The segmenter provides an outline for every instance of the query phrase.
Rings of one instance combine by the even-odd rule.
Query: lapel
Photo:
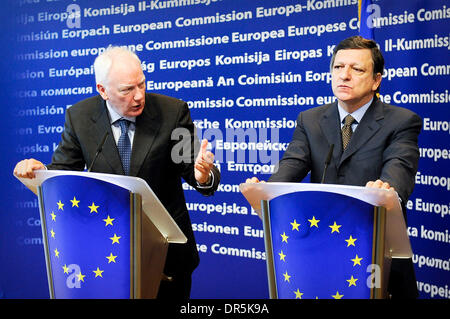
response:
[[[96,145],[99,145],[106,131],[109,133],[101,152],[105,160],[111,168],[112,171],[116,174],[124,174],[120,157],[114,138],[111,127],[110,119],[108,113],[105,101],[99,96],[97,106],[98,112],[93,115],[91,119],[93,121],[96,132],[97,133],[95,138],[96,142]]]
[[[336,102],[328,106],[319,122],[321,129],[327,140],[329,146],[334,143],[333,156],[333,161],[330,163],[335,163],[339,162],[339,157],[342,151],[342,145],[340,129],[340,123],[339,114],[337,106],[337,102]],[[328,150],[324,150],[325,157],[328,152]]]
[[[381,126],[378,121],[384,118],[382,102],[375,97],[372,103],[364,115],[361,121],[358,125],[346,149],[343,153],[339,162],[339,166],[349,157],[353,154],[359,149],[379,130]]]
[[[137,176],[142,165],[153,144],[161,126],[162,119],[156,106],[151,106],[150,95],[146,93],[145,107],[142,114],[136,118],[136,129],[133,141],[130,170],[130,176]]]

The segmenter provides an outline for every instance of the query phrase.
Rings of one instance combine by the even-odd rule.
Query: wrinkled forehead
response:
[[[371,64],[373,63],[371,53],[372,52],[368,49],[342,49],[344,50],[339,50],[336,54],[334,63],[355,64]]]
[[[330,66],[330,70],[334,66],[339,64],[344,65],[356,66],[356,65],[364,67],[373,72],[374,67],[374,63],[371,51],[370,49],[363,49],[342,49],[338,51],[334,54]]]

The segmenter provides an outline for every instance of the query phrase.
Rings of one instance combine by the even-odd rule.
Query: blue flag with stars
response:
[[[357,199],[338,194],[312,191],[292,193],[280,196],[270,201],[270,220],[276,282],[278,298],[283,299],[363,299],[370,298],[371,286],[367,282],[371,274],[373,232],[373,206]]]
[[[372,23],[368,21],[370,21],[370,16],[372,13],[372,0],[358,0],[358,15],[360,27],[359,30],[359,35],[363,37],[363,38],[370,39],[374,40],[374,32]]]
[[[81,176],[58,176],[46,180],[42,185],[46,231],[46,237],[50,262],[50,270],[55,298],[130,298],[130,194],[128,190],[106,182]]]

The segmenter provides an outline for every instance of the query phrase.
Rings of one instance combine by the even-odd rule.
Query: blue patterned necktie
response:
[[[123,168],[126,175],[129,175],[130,166],[131,152],[131,143],[128,135],[128,131],[130,123],[130,121],[124,119],[120,119],[118,122],[120,126],[121,130],[121,135],[118,141],[118,149],[121,159]]]

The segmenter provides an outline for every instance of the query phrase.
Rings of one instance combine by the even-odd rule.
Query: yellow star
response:
[[[103,219],[104,222],[105,220],[105,227],[109,225],[113,226],[113,223],[111,223],[115,220],[114,218],[110,218],[109,214],[107,217],[107,219]]]
[[[102,274],[104,271],[105,270],[100,270],[98,266],[97,269],[93,271],[95,274],[95,278],[98,277],[104,278],[102,276]]]
[[[347,287],[353,286],[351,285],[356,286],[356,281],[359,280],[355,278],[354,279],[353,274],[350,279],[345,281],[349,282],[349,286]]]
[[[292,276],[288,275],[287,271],[282,275],[284,276],[284,280],[290,282],[290,277]]]
[[[55,233],[52,228],[50,232],[51,233],[51,237],[54,238],[55,238]]]
[[[347,247],[351,246],[349,245],[355,246],[355,244],[354,244],[357,239],[356,238],[352,238],[351,234],[349,238],[349,239],[344,240],[348,243]]]
[[[108,260],[108,264],[112,262],[116,263],[115,262],[115,258],[117,258],[117,256],[114,256],[111,252],[110,256],[106,256],[106,257]]]
[[[298,231],[299,231],[298,227],[301,225],[297,223],[295,219],[294,218],[294,222],[290,223],[292,226],[292,230],[294,230],[294,229]]]
[[[56,216],[52,210],[52,213],[50,214],[52,218],[53,221],[56,221]]]
[[[331,296],[335,299],[343,299],[341,298],[345,295],[340,295],[338,291],[337,291],[335,295],[333,295]]]
[[[59,258],[59,253],[60,253],[57,249],[57,247],[54,251],[56,257]]]
[[[284,252],[282,250],[279,254],[280,258],[280,260],[286,261],[285,260],[286,255],[282,253]]]
[[[60,199],[58,203],[57,202],[58,207],[58,211],[59,209],[63,210],[63,207],[64,205],[61,201]]]
[[[298,288],[296,292],[295,290],[294,292],[296,296],[295,299],[302,299],[303,292],[302,294],[299,290]]]
[[[75,195],[73,199],[74,200],[70,200],[72,203],[72,207],[79,207],[78,204],[80,201],[76,199]]]
[[[110,237],[111,241],[112,239],[112,244],[117,243],[119,244],[119,238],[120,240],[121,236],[116,236],[118,235],[114,234],[114,237]]]
[[[310,227],[313,227],[314,226],[318,228],[318,222],[320,222],[320,220],[316,220],[314,215],[313,218],[308,220],[310,223]]]
[[[359,258],[357,254],[354,259],[350,259],[354,262],[353,266],[356,266],[357,264],[361,266],[361,265],[360,261],[364,258]]]
[[[69,269],[66,265],[66,264],[61,268],[63,268],[64,274],[69,274]]]
[[[80,281],[84,282],[84,277],[87,275],[82,275],[81,271],[79,271],[81,272],[76,275],[78,279],[78,281]]]
[[[98,213],[97,208],[100,206],[96,206],[94,203],[94,201],[91,206],[87,206],[90,208],[90,213],[94,212]]]
[[[337,225],[335,221],[333,225],[329,225],[329,226],[332,230],[331,233],[335,232],[339,233],[339,228],[343,225]]]
[[[288,243],[287,239],[290,237],[286,235],[285,232],[282,234],[281,233],[282,241],[283,242],[284,242]]]

